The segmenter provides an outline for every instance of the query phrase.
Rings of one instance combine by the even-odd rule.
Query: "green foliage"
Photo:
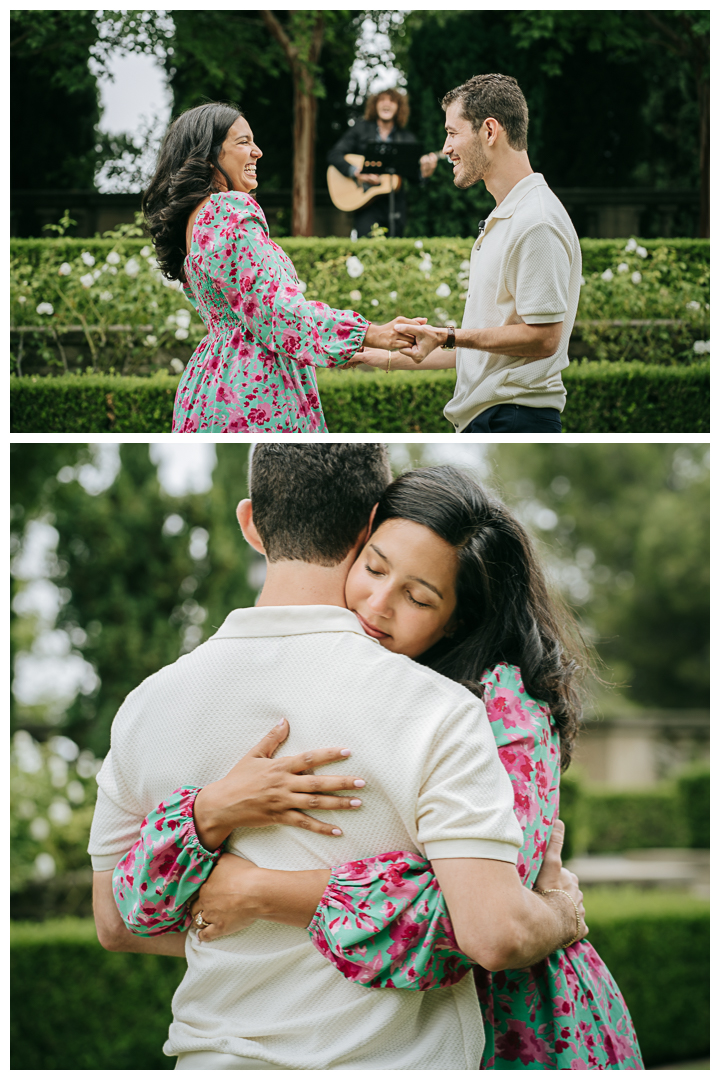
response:
[[[17,731],[11,761],[11,806],[10,887],[14,894],[34,882],[42,883],[69,872],[87,868],[86,848],[96,795],[95,775],[101,764],[88,750],[80,753],[76,744],[64,737],[53,736],[44,744],[37,743],[27,732]]]
[[[709,363],[698,363],[685,367],[663,367],[638,362],[626,364],[575,362],[562,374],[569,395],[562,421],[565,432],[703,432],[709,430]],[[10,377],[12,432],[170,432],[177,379],[159,374],[152,378],[72,375],[62,378]],[[450,429],[442,410],[454,392],[455,372],[370,372],[318,370],[318,384],[329,431],[337,433],[447,433]]]
[[[679,797],[688,828],[689,846],[693,848],[706,849],[710,847],[710,772],[707,762],[701,762],[684,772],[678,779],[678,787]]]
[[[591,941],[617,981],[634,1021],[646,1067],[708,1056],[709,1048],[710,1011],[709,1006],[709,909],[706,902],[692,899],[681,893],[672,894],[637,893],[630,890],[612,890],[600,895],[594,907],[593,892],[586,892],[585,900]]]
[[[12,1068],[38,1070],[77,1069],[173,1069],[175,1060],[161,1054],[171,1019],[170,1000],[186,969],[182,960],[169,957],[104,952],[98,944],[92,920],[67,920],[13,928],[11,1016]]]
[[[709,691],[709,649],[708,612],[709,534],[708,511],[709,462],[707,445],[606,444],[601,455],[594,446],[572,443],[504,445],[494,448],[495,471],[503,493],[523,519],[533,524],[540,506],[553,512],[542,530],[548,562],[567,598],[577,610],[616,681],[629,687],[632,698],[644,705],[665,708],[707,708]],[[577,383],[570,392],[569,402],[577,401]],[[684,379],[686,371],[677,370],[671,374]],[[680,396],[668,389],[669,400]]]
[[[250,551],[240,540],[234,510],[246,490],[247,444],[219,446],[214,485],[209,493],[172,497],[162,491],[146,445],[122,444],[120,469],[114,481],[99,494],[90,494],[80,482],[81,470],[91,459],[87,447],[77,447],[75,464],[60,468],[53,446],[49,444],[29,462],[38,491],[29,494],[34,516],[51,507],[58,538],[53,581],[61,593],[56,628],[97,672],[98,686],[77,696],[55,728],[68,735],[101,756],[108,750],[111,721],[128,693],[145,678],[209,637],[231,608],[252,604],[254,593],[247,581]],[[21,544],[30,515],[16,502],[14,514],[16,545]],[[23,491],[24,447],[17,445],[11,453],[11,472],[20,477],[19,490]],[[12,716],[16,727],[24,725],[24,715],[15,702]]]
[[[160,1053],[171,1018],[170,999],[185,970],[181,959],[104,952],[97,942],[91,920],[65,920],[36,925],[16,924],[11,930],[12,1014],[12,1069],[133,1069],[172,1068],[175,1062]],[[616,979],[627,1002],[637,1030],[646,1065],[666,1064],[707,1054],[708,1040],[709,905],[684,895],[617,890],[610,893],[597,890],[585,895],[591,940]]]
[[[665,788],[656,788],[648,791],[626,792],[586,792],[583,796],[583,812],[586,818],[588,839],[587,849],[590,854],[599,854],[646,848],[682,848],[688,845],[688,827],[675,785]]]

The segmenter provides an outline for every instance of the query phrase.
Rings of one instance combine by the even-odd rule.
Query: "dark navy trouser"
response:
[[[562,433],[560,413],[556,408],[537,408],[515,404],[499,404],[484,411],[472,420],[469,426],[464,429],[463,433],[516,433],[535,432]]]

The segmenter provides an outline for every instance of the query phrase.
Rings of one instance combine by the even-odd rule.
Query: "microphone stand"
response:
[[[395,238],[395,189],[392,179],[389,197],[389,238]],[[387,171],[393,177],[396,173],[394,167],[390,165]]]

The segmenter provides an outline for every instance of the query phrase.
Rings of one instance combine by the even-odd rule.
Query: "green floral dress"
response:
[[[336,867],[308,929],[313,944],[347,978],[368,987],[419,991],[452,985],[473,969],[483,1016],[486,1041],[481,1068],[487,1070],[538,1069],[642,1070],[643,1063],[632,1021],[617,984],[591,944],[585,940],[557,952],[530,969],[492,973],[476,966],[458,950],[445,902],[429,862],[415,852],[390,852]],[[539,872],[559,806],[560,753],[558,732],[546,706],[527,695],[518,668],[502,663],[483,675],[485,704],[501,758],[514,786],[515,812],[525,837],[516,865],[524,884],[531,888]],[[113,880],[116,900],[123,919],[133,932],[148,935],[189,928],[188,902],[211,871],[221,852],[205,852],[195,833],[192,808],[198,788],[181,788],[145,819],[138,842],[117,866]]]

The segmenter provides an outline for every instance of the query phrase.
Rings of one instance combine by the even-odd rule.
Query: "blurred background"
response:
[[[169,999],[182,974],[177,960],[102,952],[94,939],[90,900],[92,875],[85,849],[95,798],[95,775],[109,746],[110,723],[127,693],[151,673],[209,638],[233,607],[252,605],[264,578],[264,561],[244,543],[235,519],[236,502],[247,495],[248,444],[68,444],[11,445],[12,840],[11,855],[11,913],[13,921],[15,1068],[172,1068],[159,1052],[169,1018]],[[709,890],[709,448],[706,444],[508,445],[393,443],[390,448],[395,471],[441,461],[466,466],[504,498],[535,535],[547,573],[577,614],[602,661],[602,683],[592,683],[576,756],[563,781],[561,811],[569,829],[566,853],[585,887],[592,939],[615,975],[634,1015],[647,1064],[708,1068],[707,925]],[[151,1009],[136,1012],[145,983],[153,985]],[[137,990],[117,1001],[117,982]],[[46,1020],[38,1035],[35,1016],[41,1006]]]
[[[42,236],[42,226],[56,222],[67,208],[77,224],[71,235],[90,236],[132,221],[169,118],[206,100],[234,100],[244,109],[263,152],[258,197],[275,235],[350,235],[351,218],[332,206],[325,181],[327,151],[362,114],[365,95],[396,85],[408,91],[411,109],[410,126],[425,153],[441,149],[444,118],[438,103],[446,91],[481,71],[514,74],[524,91],[530,108],[530,160],[566,205],[580,237],[709,236],[709,11],[656,10],[253,11],[249,10],[36,10],[11,12],[11,231],[15,236]],[[450,171],[443,161],[429,184],[408,186],[409,236],[470,236],[493,204],[483,185],[462,194],[454,188]],[[295,199],[304,202],[302,214],[293,199],[293,107],[311,116],[305,150],[315,167],[297,180]]]

